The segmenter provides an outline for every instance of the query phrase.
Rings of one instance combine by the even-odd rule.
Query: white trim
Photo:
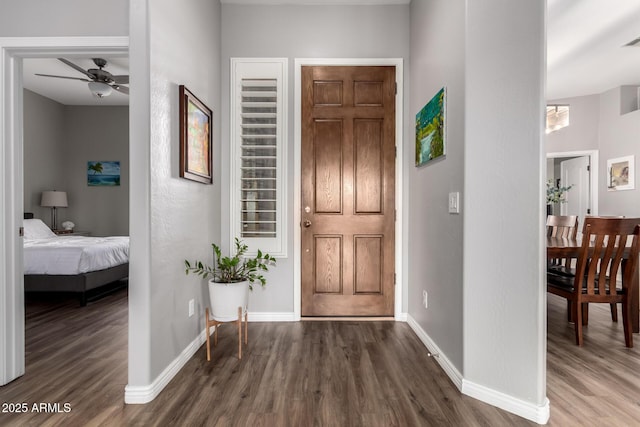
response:
[[[0,386],[24,374],[24,314],[22,240],[17,234],[22,223],[23,197],[23,108],[22,58],[38,58],[72,54],[79,55],[111,54],[128,53],[129,37],[2,37],[0,41],[0,122],[2,126],[0,133],[0,231],[0,350]]]
[[[199,335],[175,358],[151,384],[144,386],[137,386],[125,385],[124,400],[126,404],[144,404],[150,402],[155,399],[166,386],[174,377],[186,364],[195,354],[206,340],[206,329],[203,329]],[[216,328],[212,328],[210,333],[214,332]]]
[[[488,388],[465,379],[459,371],[440,349],[413,317],[409,315],[407,323],[416,334],[456,387],[464,394],[512,413],[537,423],[540,424],[546,424],[549,419],[550,413],[550,403],[546,397],[543,406],[538,406],[530,402],[515,398],[499,391]]]
[[[396,66],[397,95],[396,100],[396,145],[397,149],[396,162],[396,191],[395,196],[397,213],[395,228],[395,261],[396,277],[394,317],[398,321],[402,321],[403,313],[402,301],[404,284],[403,280],[402,257],[403,236],[402,232],[403,216],[402,182],[403,172],[403,95],[404,91],[403,76],[403,58],[339,58],[335,59],[321,58],[295,58],[294,63],[294,185],[294,211],[293,215],[294,233],[294,310],[296,321],[301,319],[301,232],[300,228],[301,218],[301,101],[301,67],[305,65],[380,66]]]
[[[292,322],[296,321],[295,312],[248,312],[248,322]]]
[[[550,416],[550,403],[549,399],[545,397],[544,404],[540,406],[534,404],[534,403],[515,398],[499,391],[491,389],[464,379],[463,378],[462,393],[469,396],[534,422],[538,424],[546,424]]]
[[[439,364],[450,379],[459,390],[462,391],[463,381],[462,375],[451,361],[446,356],[412,316],[409,314],[407,322],[408,324],[429,351],[432,356]]]
[[[546,154],[546,159],[555,158],[590,156],[590,169],[591,167],[590,176],[591,200],[591,214],[589,215],[595,216],[599,215],[598,211],[599,201],[598,181],[599,173],[599,150],[584,150],[580,151],[554,152]]]

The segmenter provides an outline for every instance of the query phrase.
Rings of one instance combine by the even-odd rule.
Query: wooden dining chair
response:
[[[639,252],[640,218],[586,218],[583,231],[582,244],[578,257],[575,277],[547,275],[547,291],[560,296],[571,302],[571,318],[574,319],[576,344],[582,347],[583,341],[583,324],[586,324],[586,319],[583,315],[588,309],[588,303],[622,304],[622,313],[625,343],[626,347],[633,347],[630,305],[631,307],[631,287],[634,283],[634,277],[637,273]],[[618,289],[616,278],[618,271],[624,264],[622,286]]]
[[[567,216],[548,215],[546,224],[548,237],[555,237],[571,239],[576,239],[578,228],[578,216],[573,215]],[[553,274],[572,277],[575,275],[575,271],[571,266],[572,259],[557,258],[548,260],[547,270],[548,274]]]

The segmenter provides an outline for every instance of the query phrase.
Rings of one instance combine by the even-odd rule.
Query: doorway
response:
[[[403,310],[403,301],[406,305],[405,285],[403,281],[405,264],[402,255],[402,243],[406,237],[403,228],[402,191],[403,187],[402,174],[403,143],[402,139],[403,129],[403,59],[303,59],[297,58],[295,62],[295,126],[294,190],[294,243],[294,320],[300,320],[302,315],[302,238],[303,221],[302,212],[306,212],[302,203],[302,186],[303,178],[301,153],[302,149],[302,69],[306,66],[334,66],[391,67],[395,68],[394,90],[397,86],[397,94],[395,98],[395,127],[394,131],[396,144],[395,169],[395,176],[393,185],[395,193],[394,213],[395,221],[392,226],[395,244],[391,254],[386,257],[392,257],[395,268],[395,282],[390,291],[393,295],[391,315],[397,320],[406,320],[406,314]],[[367,243],[368,253],[376,253],[377,246],[373,240],[361,240],[361,244]],[[328,245],[333,242],[326,240],[317,243],[324,243]]]
[[[585,215],[598,216],[598,150],[589,150],[587,151],[557,152],[547,154],[547,180],[551,180],[555,186],[573,186],[566,194],[567,203],[560,203],[553,207],[553,215],[577,215],[579,219],[579,224],[583,224]]]
[[[1,199],[4,209],[0,210],[0,222],[3,231],[0,235],[0,242],[5,254],[0,261],[0,320],[0,360],[5,361],[0,366],[0,386],[24,374],[25,364],[24,288],[22,247],[22,220],[24,183],[23,178],[23,109],[22,64],[23,58],[90,55],[128,55],[128,37],[97,37],[81,38],[58,38],[53,46],[50,38],[14,38],[0,39],[0,52],[3,60],[0,69],[0,80],[5,89],[0,106],[0,115],[4,124],[0,138],[0,142],[5,149],[0,152],[0,185]]]
[[[395,67],[335,66],[307,66],[302,68],[302,219],[302,316],[393,316],[394,279],[395,145]]]

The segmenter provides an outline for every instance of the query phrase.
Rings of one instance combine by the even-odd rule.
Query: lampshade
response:
[[[42,193],[41,204],[42,207],[68,207],[67,193],[63,191],[45,191]]]
[[[112,90],[111,86],[105,83],[92,81],[87,84],[92,94],[100,98],[108,96],[111,94]]]

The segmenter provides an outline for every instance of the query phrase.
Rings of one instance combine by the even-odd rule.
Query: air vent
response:
[[[631,46],[640,47],[640,37],[637,38],[624,45],[625,46]]]

